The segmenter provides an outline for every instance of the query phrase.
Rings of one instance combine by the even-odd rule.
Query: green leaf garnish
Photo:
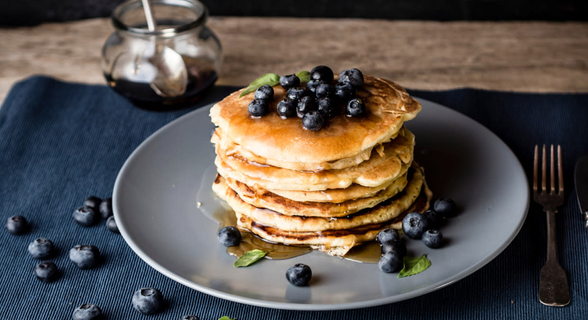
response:
[[[430,260],[427,259],[426,254],[423,254],[422,256],[414,258],[406,257],[403,258],[404,266],[400,272],[397,278],[402,278],[418,274],[429,268],[431,264]]]
[[[227,316],[224,316],[218,319],[219,320],[236,320],[236,318],[232,318],[232,319]]]
[[[256,90],[260,87],[267,84],[268,85],[272,86],[272,87],[278,84],[279,84],[279,75],[278,75],[274,73],[268,73],[253,81],[239,96],[240,97],[255,91]]]
[[[300,80],[300,82],[309,82],[310,80],[310,72],[308,71],[301,71],[296,74],[296,75]]]
[[[254,263],[262,258],[266,255],[266,252],[258,249],[254,249],[245,253],[235,261],[234,266],[234,267],[238,268],[239,267],[246,267]]]

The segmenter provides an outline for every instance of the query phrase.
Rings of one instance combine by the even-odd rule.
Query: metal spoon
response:
[[[157,73],[154,79],[151,81],[150,86],[157,94],[163,97],[176,97],[185,93],[188,81],[186,66],[180,54],[168,47],[160,43],[155,42],[155,50],[153,55],[149,60],[152,65],[157,69]],[[151,31],[155,31],[157,26],[153,16],[149,0],[142,0],[143,5],[148,28]]]

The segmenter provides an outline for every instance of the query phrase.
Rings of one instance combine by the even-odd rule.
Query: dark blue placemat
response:
[[[16,237],[0,229],[0,319],[70,319],[75,306],[88,302],[99,305],[109,319],[180,319],[183,314],[196,314],[203,320],[215,320],[225,315],[241,320],[290,319],[583,319],[588,311],[588,240],[575,198],[572,174],[574,161],[588,150],[588,94],[523,94],[464,89],[438,92],[410,91],[413,95],[443,104],[475,119],[493,131],[511,147],[530,177],[534,143],[560,143],[563,149],[567,199],[557,218],[560,261],[569,278],[572,301],[568,307],[558,308],[542,306],[537,299],[539,272],[545,260],[546,225],[544,213],[533,203],[524,227],[510,246],[492,262],[469,277],[435,292],[399,303],[364,309],[326,312],[305,312],[277,310],[249,306],[218,299],[180,285],[160,274],[145,263],[128,247],[121,236],[108,232],[102,223],[91,228],[82,228],[73,222],[71,214],[89,194],[109,198],[118,171],[131,152],[147,137],[168,122],[194,109],[220,99],[236,88],[217,87],[205,98],[190,109],[165,113],[146,111],[136,108],[106,87],[64,83],[45,77],[33,77],[15,85],[0,111],[0,216],[2,224],[12,215],[24,215],[32,222],[32,231]],[[39,236],[50,238],[60,250],[53,260],[64,273],[59,280],[49,284],[42,283],[33,276],[33,267],[38,262],[27,254],[27,244]],[[169,304],[164,312],[151,316],[142,316],[131,307],[132,292],[143,286],[154,286],[162,291]],[[81,270],[68,261],[67,251],[76,244],[95,244],[105,256],[102,264],[95,269]]]

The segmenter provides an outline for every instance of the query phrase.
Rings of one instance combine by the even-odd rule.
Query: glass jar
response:
[[[153,31],[148,30],[141,0],[130,0],[119,5],[114,11],[111,18],[116,31],[107,39],[102,51],[102,69],[109,86],[138,106],[153,109],[165,110],[187,105],[194,101],[216,82],[222,63],[222,50],[220,42],[214,33],[205,25],[208,15],[208,10],[203,4],[195,0],[151,0],[152,13],[158,27]],[[161,64],[155,61],[162,56],[161,51],[172,49],[172,58],[182,66],[183,80],[176,83],[180,88],[171,94],[161,92],[154,83],[155,78],[164,74]],[[180,59],[173,51],[180,55]]]

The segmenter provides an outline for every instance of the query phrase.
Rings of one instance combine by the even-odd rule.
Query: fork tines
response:
[[[542,152],[542,171],[541,188],[540,192],[543,194],[547,193],[547,178],[546,174],[547,162],[546,147],[547,146],[543,145]],[[563,194],[564,190],[563,176],[562,167],[562,163],[561,146],[559,145],[557,146],[558,154],[557,158],[558,166],[558,185],[559,189],[557,194]],[[551,168],[550,173],[550,181],[551,187],[550,194],[556,194],[555,177],[554,145],[551,145],[550,152],[551,156],[550,163]],[[533,189],[534,193],[538,193],[538,176],[539,154],[538,150],[540,146],[536,145],[534,155],[534,166],[533,185]]]

